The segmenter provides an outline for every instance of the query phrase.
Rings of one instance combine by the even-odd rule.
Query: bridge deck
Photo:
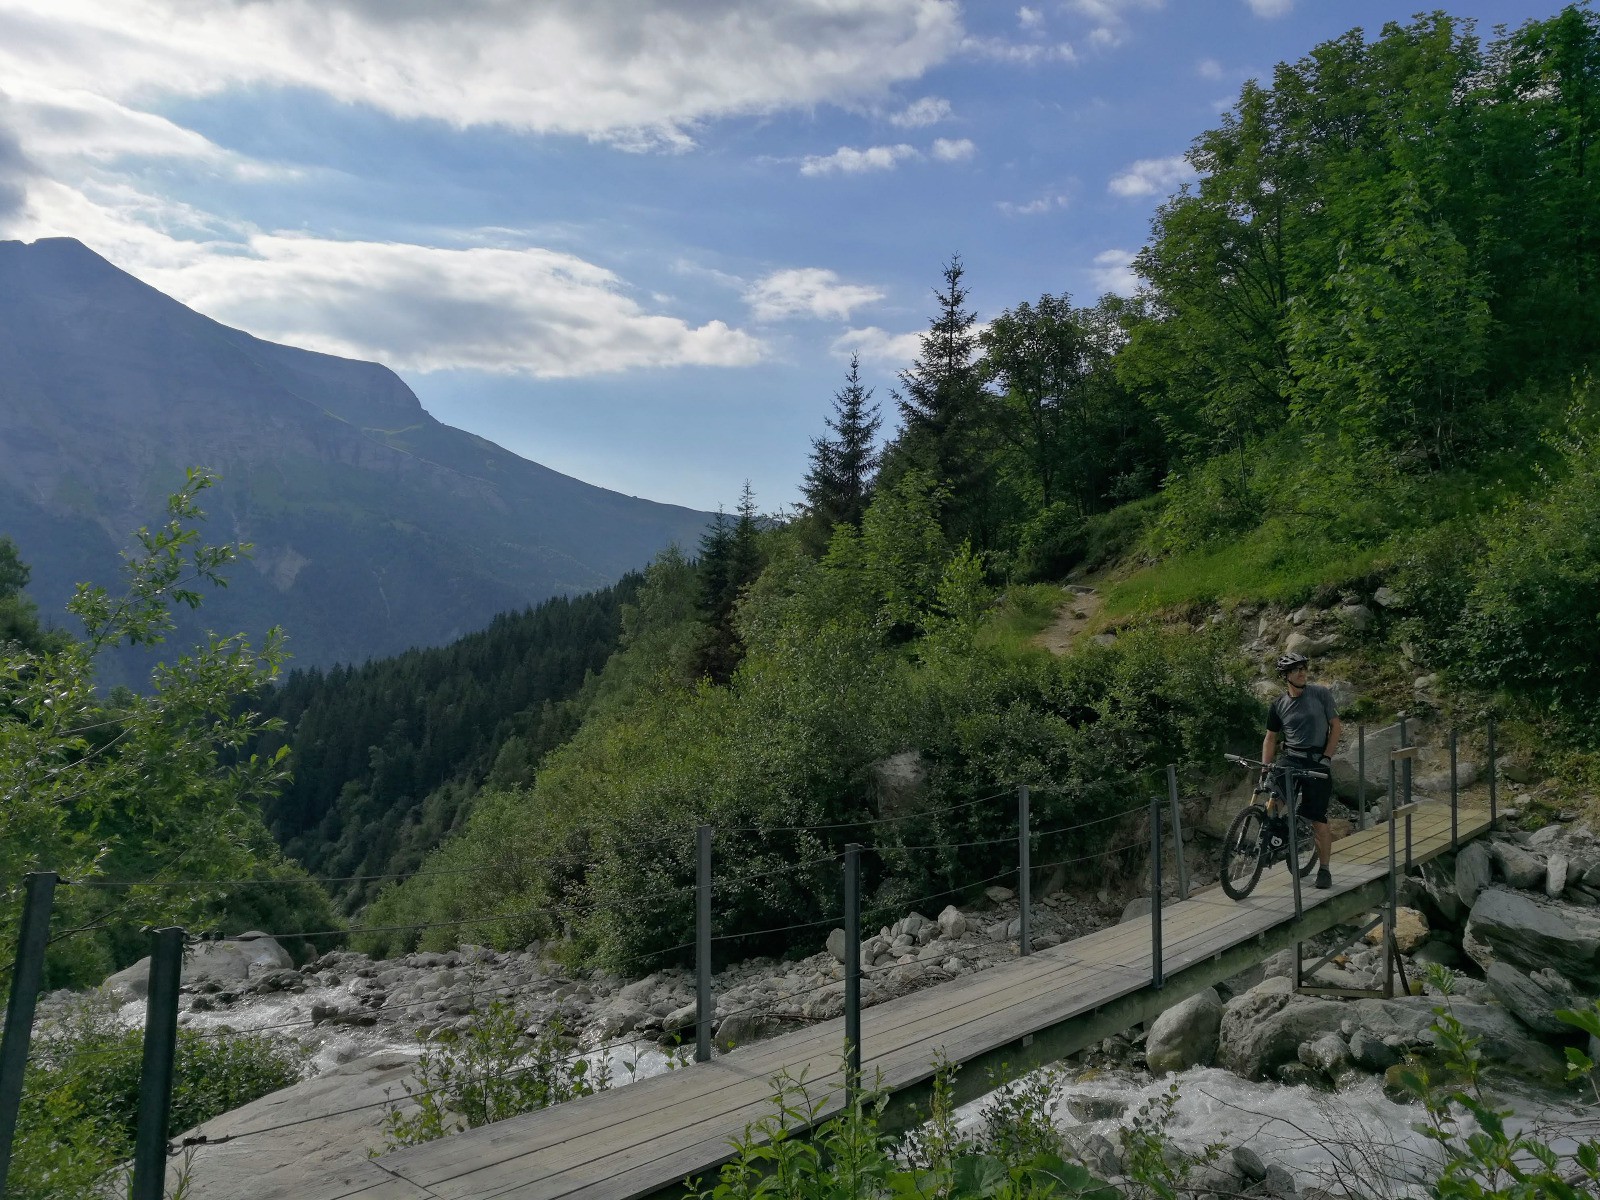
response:
[[[775,1074],[805,1075],[825,1117],[841,1107],[842,1018],[738,1049],[706,1063],[384,1156],[299,1195],[300,1200],[558,1200],[624,1200],[655,1195],[689,1176],[708,1175],[732,1156],[731,1141],[769,1112]],[[1213,887],[1164,909],[1162,962],[1170,985],[1158,994],[1151,989],[1150,921],[1132,920],[1050,949],[873,1006],[861,1014],[864,1074],[894,1093],[925,1084],[939,1055],[957,1064],[1030,1044],[1031,1036],[1078,1020],[1098,1009],[1141,992],[1158,1006],[1171,1004],[1210,982],[1182,972],[1241,948],[1258,961],[1286,942],[1259,936],[1275,929],[1294,937],[1290,875],[1280,867],[1266,874],[1251,897],[1237,904]],[[1331,924],[1332,909],[1311,929],[1317,908],[1344,901],[1341,913],[1371,905],[1387,869],[1387,825],[1345,837],[1335,845],[1333,890],[1302,889],[1307,935]],[[1424,861],[1450,849],[1449,806],[1424,802],[1413,815],[1412,859]],[[1458,831],[1463,842],[1488,830],[1488,811],[1461,808]]]

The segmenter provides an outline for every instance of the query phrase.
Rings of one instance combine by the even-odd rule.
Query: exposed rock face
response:
[[[1542,888],[1546,877],[1546,865],[1540,858],[1509,842],[1498,841],[1491,844],[1490,853],[1496,868],[1510,886],[1521,889]]]
[[[1486,979],[1496,998],[1531,1029],[1539,1033],[1558,1036],[1570,1034],[1573,1027],[1559,1020],[1555,1015],[1558,1010],[1575,1008],[1580,1002],[1571,984],[1557,972],[1550,970],[1536,971],[1531,976],[1504,962],[1490,962],[1486,972]]]
[[[292,968],[292,959],[279,943],[264,933],[250,932],[233,939],[202,943],[186,955],[181,975],[181,984],[194,985],[209,982],[224,984],[239,982],[268,972]],[[110,976],[102,986],[125,999],[144,999],[148,993],[150,959],[146,957],[129,967]]]
[[[1280,1064],[1297,1061],[1299,1044],[1323,1033],[1337,1030],[1346,1008],[1337,1001],[1308,1000],[1289,995],[1286,988],[1267,988],[1277,980],[1271,980],[1229,1003],[1224,1010],[1220,1032],[1219,1061],[1240,1076],[1257,1080],[1269,1078]]]
[[[1179,1071],[1195,1065],[1209,1065],[1215,1056],[1224,1008],[1215,989],[1208,988],[1163,1012],[1152,1025],[1146,1039],[1146,1053],[1149,1070],[1156,1075]]]
[[[1559,907],[1499,887],[1483,891],[1474,905],[1462,940],[1465,950],[1485,971],[1492,962],[1503,961],[1529,972],[1552,968],[1586,989],[1600,988],[1600,919],[1587,910]]]
[[[1365,732],[1365,754],[1366,796],[1369,802],[1377,801],[1385,795],[1388,781],[1388,754],[1401,746],[1399,725],[1393,725]],[[1343,740],[1331,762],[1334,787],[1337,795],[1347,800],[1357,797],[1362,752],[1353,732]]]
[[[1480,841],[1475,841],[1463,847],[1455,861],[1455,886],[1460,901],[1470,910],[1480,894],[1492,881],[1492,869],[1489,847]]]

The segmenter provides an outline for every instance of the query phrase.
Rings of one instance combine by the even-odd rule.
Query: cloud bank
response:
[[[876,288],[843,282],[834,271],[820,268],[803,268],[776,271],[746,289],[744,296],[756,321],[768,322],[795,317],[847,320],[855,308],[881,300],[885,294]]]

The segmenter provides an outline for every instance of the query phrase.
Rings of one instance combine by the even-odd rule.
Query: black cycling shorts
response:
[[[1325,823],[1332,794],[1331,766],[1318,762],[1314,767],[1307,761],[1304,768],[1317,770],[1326,774],[1328,778],[1317,778],[1297,773],[1296,780],[1300,784],[1298,810],[1299,815],[1314,823]],[[1298,762],[1294,764],[1297,769],[1303,765]]]

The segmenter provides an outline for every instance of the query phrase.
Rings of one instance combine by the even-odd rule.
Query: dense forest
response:
[[[1374,659],[1404,643],[1446,682],[1449,702],[1491,707],[1567,748],[1571,777],[1600,777],[1600,447],[1593,384],[1600,200],[1591,160],[1600,127],[1600,18],[1579,4],[1490,38],[1443,12],[1332,40],[1244,88],[1232,109],[1189,150],[1199,178],[1161,205],[1137,262],[1139,291],[1080,304],[1063,291],[1021,301],[982,322],[968,304],[971,264],[945,262],[918,355],[886,398],[872,394],[852,363],[813,446],[798,513],[763,517],[748,488],[698,546],[663,553],[640,577],[594,597],[550,602],[453,647],[334,673],[297,675],[265,693],[249,737],[265,761],[284,746],[294,782],[254,780],[249,789],[278,839],[301,864],[336,875],[427,871],[376,893],[362,925],[429,925],[421,944],[455,943],[468,919],[475,939],[513,946],[544,938],[570,959],[633,970],[690,939],[693,825],[715,824],[719,862],[737,863],[715,895],[719,928],[758,928],[827,918],[839,838],[792,827],[857,821],[895,804],[931,814],[873,842],[865,870],[877,912],[999,869],[1010,819],[1001,805],[932,812],[1024,783],[1037,787],[1040,828],[1119,812],[1170,760],[1197,776],[1260,716],[1233,628],[1167,619],[1248,601],[1326,600],[1385,582],[1406,601],[1399,617],[1371,634]],[[1028,644],[1070,576],[1097,581],[1118,636],[1056,659]],[[921,780],[909,799],[885,778],[884,762],[911,757]],[[418,943],[419,937],[378,931],[357,942],[386,954]],[[996,840],[959,857],[914,846]],[[727,955],[786,946],[721,942]]]

